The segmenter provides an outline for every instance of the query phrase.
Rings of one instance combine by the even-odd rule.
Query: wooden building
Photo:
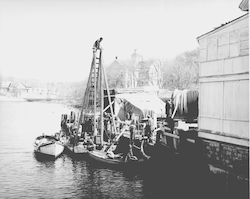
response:
[[[198,135],[202,140],[206,150],[205,151],[210,163],[238,176],[243,176],[248,178],[249,162],[249,24],[249,13],[222,25],[207,33],[198,37],[197,39],[200,46],[199,84],[199,107],[198,130]]]
[[[107,73],[109,84],[112,88],[134,88],[148,86],[156,86],[160,87],[162,85],[160,85],[162,81],[162,73],[161,66],[157,61],[153,60],[143,60],[143,57],[136,52],[136,50],[135,50],[130,59],[125,60],[121,60],[116,57],[114,61],[109,65],[107,69],[108,73]]]

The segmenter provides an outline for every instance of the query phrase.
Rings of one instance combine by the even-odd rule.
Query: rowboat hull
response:
[[[60,141],[64,144],[65,148],[65,153],[71,157],[76,158],[86,158],[84,157],[88,155],[88,150],[92,150],[94,146],[90,143],[83,140],[77,141],[79,142],[71,141],[70,137],[66,137],[68,138],[60,138]]]
[[[107,153],[103,151],[93,150],[95,151],[89,151],[88,153],[91,159],[96,160],[96,161],[112,165],[122,165],[126,162],[123,159],[119,158],[120,159],[116,158],[112,158],[108,157]]]
[[[66,146],[67,150],[71,152],[71,153],[83,155],[83,154],[87,154],[88,152],[88,150],[86,146],[79,144],[81,145],[73,146],[75,147],[67,145]]]
[[[85,158],[88,154],[88,149],[86,145],[80,144],[76,146],[69,145],[65,145],[65,153],[71,157],[76,158]]]
[[[64,150],[64,145],[59,141],[53,137],[51,136],[40,136],[35,140],[34,147],[34,152],[39,155],[39,154],[42,155],[49,157],[56,158],[62,154]]]

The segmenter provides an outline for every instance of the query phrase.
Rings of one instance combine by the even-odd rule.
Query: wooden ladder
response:
[[[97,110],[96,109],[97,106],[100,106],[100,80],[100,75],[101,71],[100,71],[102,59],[102,50],[100,49],[94,49],[93,51],[93,55],[92,62],[88,79],[87,85],[85,91],[83,100],[82,109],[80,113],[80,117],[78,122],[77,133],[79,129],[79,126],[82,122],[84,113],[93,113],[95,114]]]
[[[102,122],[101,127],[101,144],[103,141],[103,109],[103,82],[106,87],[108,94],[109,105],[112,107],[111,99],[109,91],[108,84],[106,76],[105,71],[102,64],[102,49],[93,49],[93,55],[92,62],[88,79],[87,87],[86,87],[84,96],[82,109],[80,115],[77,131],[78,133],[80,123],[82,122],[83,117],[83,113],[94,113],[94,117],[96,120],[97,114],[96,116],[97,108],[98,107],[99,107],[100,117]],[[114,115],[113,109],[111,108],[112,122],[112,124],[114,128],[115,134],[116,134]],[[94,123],[94,136],[97,134],[96,129],[96,123]],[[104,82],[102,81],[105,80]]]
[[[93,53],[93,57],[90,72],[87,85],[85,92],[83,103],[83,108],[85,111],[86,112],[94,112],[97,110],[93,110],[98,106],[100,106],[100,73],[101,57],[101,53],[102,55],[101,49],[97,50],[94,50]]]

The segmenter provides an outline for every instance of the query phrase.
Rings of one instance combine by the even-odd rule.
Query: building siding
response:
[[[249,33],[248,26],[249,20],[248,13],[238,19],[204,35],[197,39],[200,45],[199,89],[199,120],[198,125],[199,137],[202,141],[203,145],[203,153],[208,159],[209,163],[221,168],[225,171],[240,176],[249,178],[249,93]]]

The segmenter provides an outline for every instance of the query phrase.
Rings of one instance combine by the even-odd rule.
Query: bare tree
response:
[[[194,50],[185,52],[179,55],[173,60],[166,62],[166,64],[164,68],[163,77],[163,87],[166,88],[174,90],[175,89],[197,89],[198,85],[199,77],[198,78],[199,57],[199,53],[198,48]]]
[[[156,59],[152,59],[145,61],[143,60],[136,63],[131,59],[122,62],[122,67],[107,69],[107,75],[109,87],[112,88],[139,87],[144,86],[157,85],[161,88],[172,89],[170,90],[179,89],[197,89],[198,85],[198,71],[199,61],[198,63],[199,55],[199,49],[194,50],[185,52],[179,55],[173,60]]]
[[[125,86],[125,76],[124,71],[118,70],[108,70],[107,75],[107,79],[109,87],[110,88],[124,88]]]
[[[159,88],[162,88],[163,78],[162,72],[164,65],[165,61],[164,60],[156,59],[151,59],[149,60],[140,62],[138,67],[139,75],[137,81],[138,79],[138,85],[141,86],[151,86],[149,85],[155,86],[159,86]]]
[[[110,88],[121,88],[137,86],[136,84],[134,83],[138,81],[138,71],[133,60],[131,59],[126,59],[128,60],[123,60],[122,63],[112,65],[106,69],[108,84]]]

